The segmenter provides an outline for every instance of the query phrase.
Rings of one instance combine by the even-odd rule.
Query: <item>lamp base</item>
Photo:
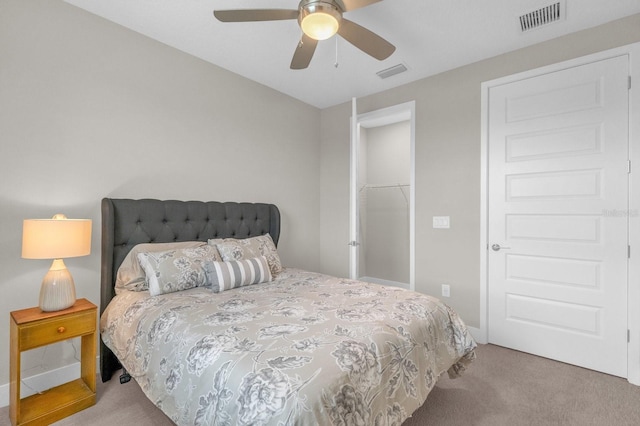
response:
[[[70,273],[66,267],[62,259],[54,260],[50,269],[45,276],[42,282],[39,299],[39,306],[41,310],[45,312],[62,310],[71,307],[75,302],[76,298],[74,281]]]

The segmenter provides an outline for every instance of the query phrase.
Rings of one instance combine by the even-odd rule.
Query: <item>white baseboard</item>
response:
[[[80,377],[80,361],[72,364],[52,370],[41,373],[28,377],[22,377],[21,393],[23,398],[59,385],[76,379]],[[9,405],[10,393],[10,384],[0,385],[0,407],[5,407]],[[99,355],[96,359],[96,371],[99,371]]]
[[[7,383],[8,384],[0,385],[0,407],[5,407],[9,405],[9,384]]]
[[[486,337],[484,333],[482,333],[481,329],[474,327],[467,326],[467,328],[474,339],[478,344],[484,344],[488,343]]]
[[[358,278],[358,280],[367,282],[377,284],[392,286],[408,289],[409,289],[409,284],[400,282],[365,276],[366,277],[362,277]]]

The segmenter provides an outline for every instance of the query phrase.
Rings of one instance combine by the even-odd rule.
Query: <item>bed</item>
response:
[[[253,203],[111,199],[102,199],[101,344],[101,380],[106,381],[123,365],[150,400],[178,425],[284,424],[399,425],[423,404],[441,373],[457,378],[475,357],[475,343],[457,313],[433,297],[402,289],[346,279],[281,266],[276,249],[280,234],[280,212],[274,204]],[[184,267],[186,257],[189,265],[188,286],[173,282],[165,265]],[[122,277],[130,264],[142,269],[146,277],[128,288]]]

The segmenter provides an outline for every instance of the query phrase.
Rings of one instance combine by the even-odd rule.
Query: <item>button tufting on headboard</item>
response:
[[[269,233],[277,246],[280,233],[280,212],[274,204],[254,203],[182,201],[169,200],[165,201],[149,199],[136,200],[104,198],[102,202],[102,254],[101,277],[101,314],[113,296],[116,272],[128,252],[137,244],[150,242],[205,241],[209,239],[234,237],[245,238]],[[101,343],[101,372],[103,381],[109,380],[112,373],[121,367],[114,355]]]

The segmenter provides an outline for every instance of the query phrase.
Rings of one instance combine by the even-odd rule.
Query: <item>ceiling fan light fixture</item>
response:
[[[300,26],[303,32],[308,36],[316,40],[325,40],[336,34],[339,28],[341,17],[341,13],[333,4],[320,1],[312,1],[302,6],[300,11],[299,20]]]

